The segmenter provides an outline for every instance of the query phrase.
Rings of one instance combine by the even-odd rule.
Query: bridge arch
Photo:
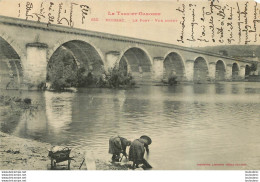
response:
[[[2,87],[6,89],[19,89],[21,83],[23,78],[23,73],[21,59],[21,54],[24,57],[21,50],[18,47],[16,43],[12,40],[5,34],[0,34],[0,87]]]
[[[194,82],[198,82],[198,83],[202,82],[206,82],[208,80],[209,72],[208,61],[207,63],[206,59],[200,56],[201,57],[197,57],[194,62],[194,66],[193,69],[194,67],[193,78]]]
[[[81,73],[84,74],[92,73],[96,77],[100,76],[104,71],[104,63],[100,55],[96,49],[92,45],[87,42],[80,40],[72,40],[65,42],[58,47],[50,56],[47,67],[47,81],[52,83],[56,80],[62,81],[63,78],[66,82],[71,84],[71,86],[76,86],[75,84],[79,78],[77,76],[79,68],[82,68]]]
[[[101,50],[92,42],[87,39],[82,38],[78,39],[74,38],[73,39],[69,38],[64,38],[64,39],[57,41],[57,42],[52,48],[48,50],[48,55],[47,60],[49,61],[54,52],[61,46],[66,43],[71,41],[75,41],[84,42],[87,44],[88,44],[92,47],[93,47],[100,57],[103,64],[104,66],[105,64],[105,59],[103,54]]]
[[[175,51],[169,51],[171,52],[166,52],[168,53],[164,56],[163,67],[163,77],[167,79],[168,78],[172,75],[178,76],[177,77],[177,79],[181,81],[182,80],[185,78],[185,72],[186,74],[185,68],[185,64],[183,60],[184,60],[180,54]]]
[[[100,50],[96,48],[93,44],[82,40],[74,39],[72,40],[64,41],[60,42],[56,45],[49,51],[48,56],[49,57],[48,62],[51,61],[52,58],[58,51],[65,50],[72,56],[75,60],[74,60],[78,67],[86,66],[90,71],[97,71],[93,66],[93,65],[98,64],[104,66],[104,62],[103,55]]]
[[[232,66],[232,80],[239,80],[239,75],[240,67],[238,63],[233,63]]]
[[[226,66],[224,61],[220,60],[219,59],[216,63],[216,67],[215,80],[217,81],[221,81],[225,80],[226,74]]]
[[[7,32],[2,32],[0,29],[0,37],[8,43],[15,51],[19,56],[22,61],[26,56],[26,51],[24,48],[24,50],[17,44],[15,40],[10,37],[10,36],[5,33]]]
[[[144,48],[137,46],[130,46],[123,50],[120,55],[118,61],[119,59],[119,67],[124,69],[124,71],[131,72],[131,73],[135,80],[139,82],[142,81],[147,81],[151,80],[152,68],[152,60],[148,52]]]
[[[150,64],[153,65],[152,59],[153,60],[149,53],[146,49],[145,47],[139,45],[135,45],[133,46],[128,46],[126,47],[122,50],[121,51],[120,55],[118,60],[120,61],[123,56],[124,56],[125,52],[129,50],[130,49],[134,48],[139,49],[144,52],[149,59]]]

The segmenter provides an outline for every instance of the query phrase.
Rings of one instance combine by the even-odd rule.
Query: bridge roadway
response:
[[[166,43],[140,39],[104,33],[73,28],[56,25],[48,25],[43,23],[7,17],[0,16],[0,44],[1,48],[0,52],[1,66],[1,77],[11,74],[20,84],[35,85],[46,81],[47,67],[52,60],[56,60],[59,55],[64,51],[73,56],[78,67],[84,67],[89,71],[97,75],[111,68],[116,65],[132,74],[137,83],[146,82],[158,82],[165,78],[166,79],[172,74],[176,75],[179,81],[202,82],[200,81],[238,80],[244,79],[249,67],[255,62],[250,60],[246,60],[198,50]],[[2,81],[1,85],[5,84]]]

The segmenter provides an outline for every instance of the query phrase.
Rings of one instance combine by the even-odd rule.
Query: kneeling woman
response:
[[[127,156],[126,151],[126,147],[131,145],[131,141],[128,140],[122,137],[118,136],[114,136],[109,139],[109,153],[114,155],[112,157],[112,162],[119,162],[121,152],[125,157]]]
[[[149,154],[149,149],[148,144],[149,146],[152,142],[151,138],[147,136],[143,135],[145,136],[142,136],[138,139],[134,140],[131,145],[129,151],[129,161],[133,161],[133,168],[138,167],[139,164],[144,164],[146,168],[151,168],[151,167],[148,162],[144,159],[144,154],[146,149],[147,154]]]

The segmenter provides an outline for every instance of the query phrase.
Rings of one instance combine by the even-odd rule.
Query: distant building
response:
[[[223,55],[224,56],[228,56],[228,52],[225,50],[219,50],[219,54]]]
[[[252,61],[254,61],[258,62],[257,65],[257,72],[256,70],[254,74],[256,75],[260,75],[260,61],[259,57],[256,56],[254,52],[253,51],[251,55],[247,55],[239,56],[236,58],[244,59]]]

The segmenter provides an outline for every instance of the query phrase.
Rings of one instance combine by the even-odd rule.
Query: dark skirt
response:
[[[114,136],[116,137],[111,137],[109,140],[109,153],[111,154],[120,155],[120,154],[122,150],[121,141],[119,136]]]
[[[144,153],[145,153],[144,143],[143,143],[138,139],[137,139],[133,141],[130,147],[129,152],[129,161],[133,161],[134,163],[138,165],[138,164],[142,164],[143,162]]]

